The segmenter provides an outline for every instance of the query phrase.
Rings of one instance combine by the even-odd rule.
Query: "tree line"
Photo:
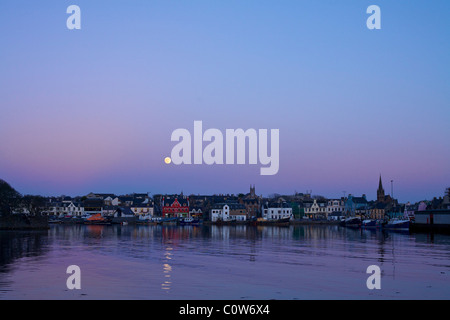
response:
[[[31,195],[23,195],[14,189],[10,184],[0,178],[0,216],[5,216],[10,215],[14,213],[23,213],[33,215],[40,215],[43,210],[45,206],[45,198],[41,196]]]

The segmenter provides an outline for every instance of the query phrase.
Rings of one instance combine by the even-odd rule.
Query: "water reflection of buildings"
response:
[[[49,239],[68,246],[81,242],[88,245],[99,244],[99,246],[89,246],[90,249],[98,248],[104,252],[115,252],[121,255],[146,259],[162,259],[162,266],[165,278],[161,286],[165,290],[169,290],[173,282],[173,252],[178,249],[184,252],[192,252],[203,255],[212,255],[233,254],[245,257],[255,262],[266,246],[270,247],[276,244],[280,250],[293,244],[299,253],[306,249],[308,253],[315,254],[328,253],[337,256],[373,258],[381,264],[391,262],[393,249],[402,247],[403,242],[412,236],[416,242],[437,243],[449,238],[445,235],[413,234],[404,234],[395,232],[367,229],[354,229],[336,226],[298,225],[285,227],[273,226],[247,226],[243,225],[229,226],[156,226],[90,226],[76,225],[70,226],[58,225],[53,227],[48,231]],[[1,243],[0,267],[5,264],[5,256],[20,256],[33,249],[33,244],[29,238],[28,243],[22,244],[26,249],[22,248],[12,239],[5,238]]]
[[[144,294],[152,294],[151,298],[166,297],[178,298],[180,293],[184,296],[198,286],[211,283],[212,275],[224,275],[223,271],[228,270],[241,281],[243,275],[269,276],[261,279],[275,280],[284,270],[293,271],[300,275],[327,269],[338,274],[342,271],[345,276],[363,272],[368,265],[375,264],[380,266],[384,277],[397,278],[406,266],[414,266],[415,261],[427,263],[426,258],[432,256],[430,263],[439,263],[445,268],[448,261],[448,246],[450,239],[449,235],[405,234],[390,231],[353,229],[336,226],[326,226],[298,225],[286,227],[270,226],[257,227],[253,226],[115,226],[54,225],[46,232],[0,232],[0,298],[7,295],[6,290],[16,289],[10,280],[15,272],[29,262],[59,262],[59,253],[73,253],[83,255],[85,251],[94,250],[94,255],[88,255],[90,264],[92,256],[97,258],[107,274],[128,284],[130,292],[134,289],[133,285],[143,290]],[[104,261],[118,261],[117,266],[103,265]],[[191,275],[199,276],[191,286]],[[44,269],[48,264],[37,265]],[[290,278],[280,278],[288,283]],[[436,245],[444,245],[439,250]],[[132,294],[141,294],[134,290]]]

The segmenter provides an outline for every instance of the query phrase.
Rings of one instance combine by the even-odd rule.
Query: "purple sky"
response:
[[[424,1],[376,1],[382,12],[382,30],[368,30],[366,25],[368,1],[193,1],[75,1],[82,11],[82,30],[68,30],[66,9],[74,1],[48,1],[30,2],[3,0],[0,5],[0,176],[22,193],[49,195],[82,195],[92,192],[130,193],[135,192],[168,193],[180,192],[202,194],[247,192],[251,183],[259,194],[306,192],[332,197],[350,193],[375,199],[380,173],[386,190],[390,193],[390,181],[394,180],[394,196],[405,202],[442,196],[446,187],[450,187],[450,125],[450,43],[449,1],[434,1],[431,7]],[[175,144],[169,140],[173,130],[183,127],[193,132],[193,120],[202,120],[204,129],[280,129],[280,170],[276,176],[259,176],[260,165],[184,166],[166,165],[163,161]]]

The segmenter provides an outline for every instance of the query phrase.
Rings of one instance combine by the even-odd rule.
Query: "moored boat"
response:
[[[200,224],[200,220],[199,219],[195,219],[191,217],[185,217],[187,218],[182,218],[178,221],[180,225],[196,225]]]
[[[141,216],[140,218],[136,220],[136,224],[141,225],[158,225],[163,223],[163,219],[160,217],[145,216]]]
[[[136,221],[136,224],[143,225],[147,225],[154,224],[150,215],[140,215]]]
[[[395,219],[390,219],[383,227],[387,229],[404,230],[409,230],[410,225],[410,221],[409,219],[405,219],[393,218]]]
[[[174,217],[170,218],[162,218],[161,220],[162,224],[167,225],[176,225],[178,223],[178,219]]]
[[[366,219],[361,222],[361,226],[365,228],[373,228],[377,227],[377,220],[371,219]]]
[[[51,224],[61,224],[62,222],[62,220],[55,217],[51,217],[48,219],[48,223]]]
[[[85,220],[85,224],[88,224],[93,225],[91,224],[100,225],[104,225],[111,224],[111,221],[104,217],[100,214],[96,214],[91,216]]]
[[[342,226],[351,227],[360,227],[361,225],[361,219],[356,217],[351,217],[342,221],[341,224]]]
[[[265,225],[284,226],[289,226],[290,224],[290,218],[271,219],[267,219],[259,218],[255,221],[250,221],[250,224],[253,225]]]

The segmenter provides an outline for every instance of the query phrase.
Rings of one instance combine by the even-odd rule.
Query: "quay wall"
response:
[[[415,211],[415,222],[411,226],[411,231],[424,232],[441,232],[450,233],[450,210],[443,209],[445,210],[435,210]]]
[[[303,219],[301,220],[292,220],[286,223],[286,224],[293,225],[339,225],[340,221],[317,220],[311,220]],[[254,224],[250,221],[219,221],[215,222],[209,221],[204,221],[204,224],[209,225],[249,225]],[[272,224],[269,220],[268,223],[261,223],[261,225],[270,225]],[[273,225],[277,226],[277,223],[273,221]]]

